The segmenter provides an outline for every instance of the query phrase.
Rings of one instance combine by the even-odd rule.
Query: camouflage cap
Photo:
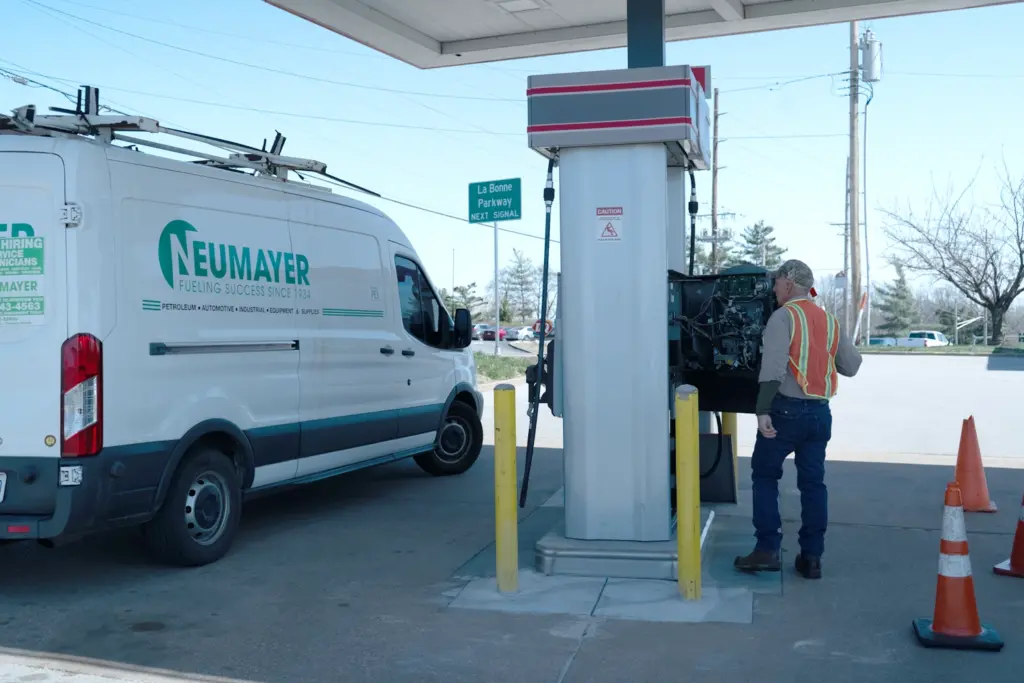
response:
[[[781,264],[775,273],[775,277],[785,278],[790,280],[799,287],[808,290],[813,287],[814,281],[813,273],[809,266],[803,262],[795,259],[790,259]]]

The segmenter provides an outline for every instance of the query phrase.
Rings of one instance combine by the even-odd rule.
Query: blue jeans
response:
[[[772,404],[771,417],[776,434],[775,438],[766,438],[758,432],[752,458],[753,522],[758,550],[779,553],[782,537],[779,507],[778,483],[783,473],[783,463],[790,453],[795,453],[798,487],[801,495],[802,523],[799,533],[800,548],[805,555],[822,556],[824,548],[824,538],[827,525],[827,491],[824,479],[826,447],[831,437],[832,418],[828,402],[823,400],[803,400],[777,395]]]

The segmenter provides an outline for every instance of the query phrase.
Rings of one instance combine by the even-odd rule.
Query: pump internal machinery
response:
[[[698,388],[700,410],[752,414],[755,408],[764,328],[776,306],[772,276],[762,268],[742,266],[724,273],[699,277],[690,277],[670,271],[668,280],[669,294],[669,376],[670,398],[676,386],[690,384]]]

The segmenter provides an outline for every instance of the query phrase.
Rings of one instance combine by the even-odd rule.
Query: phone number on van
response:
[[[40,315],[44,313],[44,299],[41,297],[7,297],[5,298],[0,298],[0,313],[14,313],[26,315]]]

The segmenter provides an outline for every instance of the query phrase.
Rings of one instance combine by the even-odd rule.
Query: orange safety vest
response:
[[[807,397],[830,399],[835,395],[838,385],[838,375],[835,363],[839,342],[839,324],[837,319],[808,299],[798,299],[787,302],[784,306],[792,323],[788,366]]]

